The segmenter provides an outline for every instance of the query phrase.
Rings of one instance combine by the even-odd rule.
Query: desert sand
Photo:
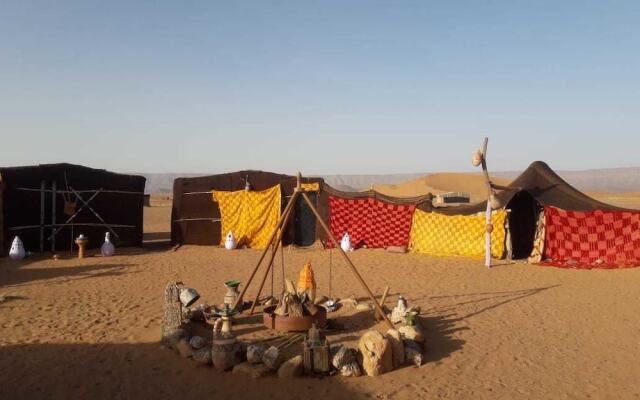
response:
[[[411,254],[391,254],[381,250],[357,250],[351,256],[373,292],[380,294],[386,284],[391,286],[389,305],[402,293],[411,304],[421,306],[427,342],[426,363],[420,368],[407,366],[376,378],[302,378],[284,381],[271,376],[258,381],[200,366],[159,345],[163,292],[166,283],[177,278],[198,289],[204,302],[221,302],[224,292],[223,281],[234,278],[245,281],[260,253],[255,250],[226,251],[215,247],[185,246],[173,252],[161,242],[168,237],[170,202],[164,199],[145,209],[145,231],[150,243],[146,249],[119,249],[115,258],[94,257],[78,260],[62,252],[63,259],[54,261],[48,253],[19,262],[0,260],[0,294],[6,297],[0,305],[0,399],[99,398],[122,399],[163,398],[265,398],[407,399],[426,398],[476,399],[640,398],[640,381],[635,367],[640,356],[638,313],[640,306],[640,269],[602,270],[570,270],[499,261],[490,271],[478,259],[442,258]],[[285,248],[285,274],[293,279],[307,259],[313,262],[320,293],[328,294],[329,261],[332,257],[333,296],[364,298],[364,293],[335,251]],[[330,335],[330,343],[355,345],[359,336],[368,329],[387,330],[383,323],[374,324],[373,313],[344,309],[330,316],[347,329]],[[255,317],[239,318],[235,329],[243,338],[265,334]],[[279,261],[275,276],[275,288],[278,292],[282,277]]]
[[[463,192],[469,194],[472,203],[486,200],[487,194],[485,179],[482,174],[466,173],[435,173],[397,184],[385,184],[373,185],[374,190],[389,196],[400,197],[412,197],[424,195],[429,193],[436,194],[440,194],[448,192]],[[494,183],[502,185],[508,185],[510,181],[507,179],[493,177],[492,179]]]

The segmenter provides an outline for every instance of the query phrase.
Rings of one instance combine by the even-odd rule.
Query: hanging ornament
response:
[[[479,150],[477,150],[474,155],[472,161],[473,166],[478,167],[482,162],[482,160],[483,156],[481,151]]]
[[[101,254],[106,257],[109,257],[114,255],[115,251],[115,247],[111,241],[110,240],[110,233],[106,231],[105,236],[105,240],[101,248]]]
[[[26,253],[23,242],[22,241],[18,236],[16,236],[13,241],[10,250],[9,255],[11,259],[16,260],[20,260],[26,257]]]

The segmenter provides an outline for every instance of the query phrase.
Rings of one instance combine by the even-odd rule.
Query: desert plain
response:
[[[169,195],[153,196],[151,207],[145,208],[145,248],[119,248],[115,257],[105,258],[98,255],[81,260],[64,251],[56,261],[49,252],[20,261],[0,260],[0,342],[0,399],[133,399],[158,398],[311,399],[413,399],[424,398],[477,399],[627,399],[640,398],[640,378],[636,367],[640,358],[640,289],[640,269],[598,270],[561,269],[500,260],[489,270],[477,259],[388,253],[383,250],[358,250],[352,253],[352,259],[374,293],[380,295],[386,285],[390,285],[389,305],[402,293],[412,306],[420,306],[426,337],[425,363],[422,367],[406,366],[377,377],[344,378],[339,376],[283,380],[273,376],[257,380],[201,366],[160,345],[164,287],[169,281],[180,280],[197,289],[205,302],[220,303],[226,290],[221,283],[229,279],[246,280],[260,253],[255,249],[228,251],[215,247],[183,246],[174,252],[165,242],[169,237],[171,204]],[[312,261],[320,294],[329,295],[329,264],[332,272],[331,295],[341,298],[353,297],[366,301],[365,294],[337,253],[316,246],[308,249],[284,248],[284,275],[294,280],[305,261]],[[368,329],[387,330],[383,324],[374,322],[373,312],[343,309],[329,316],[345,329],[328,335],[331,344],[356,345],[359,337]],[[594,193],[598,199],[627,207],[640,208],[639,195],[632,193]],[[257,315],[237,318],[235,329],[240,337],[264,334]],[[280,291],[282,276],[280,259],[274,277],[274,291]]]

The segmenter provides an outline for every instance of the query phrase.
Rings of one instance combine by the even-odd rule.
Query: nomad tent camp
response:
[[[0,241],[2,245],[0,255],[6,255],[14,236],[20,236],[27,251],[36,252],[45,251],[68,250],[72,248],[74,237],[83,234],[89,238],[89,247],[98,247],[103,243],[105,232],[111,232],[111,241],[120,246],[138,246],[142,245],[143,225],[143,209],[145,178],[141,176],[119,174],[72,164],[46,164],[35,166],[0,168]]]
[[[496,194],[496,203],[494,208],[505,208],[509,210],[508,223],[512,258],[521,259],[529,257],[537,246],[539,261],[559,266],[588,267],[640,264],[640,250],[633,250],[635,243],[640,244],[640,212],[621,208],[595,200],[570,185],[559,176],[545,162],[535,161],[508,186],[514,190],[503,191]],[[433,210],[446,215],[471,215],[482,212],[486,207],[486,202],[475,204]],[[557,234],[559,230],[565,231]]]
[[[171,239],[173,244],[220,245],[228,232],[222,232],[221,207],[233,207],[233,202],[250,202],[236,208],[239,210],[251,211],[247,206],[255,207],[273,199],[268,192],[279,186],[280,193],[277,199],[281,208],[285,207],[295,188],[297,177],[262,171],[248,170],[215,175],[174,179],[171,223]],[[306,204],[300,198],[295,205],[293,220],[288,226],[283,237],[283,243],[304,246],[312,245],[316,239],[316,221]],[[317,201],[317,194],[324,181],[320,178],[303,178],[302,182],[313,189],[307,193],[313,201]],[[246,188],[257,195],[245,199],[242,193]],[[219,199],[215,199],[214,192],[219,192],[223,194]],[[256,192],[264,192],[261,200]],[[242,216],[235,216],[240,220],[248,220]],[[270,223],[268,218],[264,218],[265,223]],[[264,242],[264,236],[257,242]],[[269,205],[262,204],[266,210]],[[223,203],[217,201],[222,199]]]

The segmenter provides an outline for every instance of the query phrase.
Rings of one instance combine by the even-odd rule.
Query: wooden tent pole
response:
[[[56,222],[56,208],[57,186],[57,182],[55,179],[52,183],[52,197],[51,210],[52,208],[51,222],[52,226],[55,226]],[[51,243],[51,252],[55,252],[56,248],[55,246],[56,244],[56,235],[57,231],[53,231],[55,232],[52,234]],[[53,227],[52,230],[54,229]]]
[[[40,243],[39,248],[41,253],[44,252],[44,236],[45,214],[45,188],[46,183],[43,179],[41,182],[40,203]]]
[[[284,214],[283,215],[283,221],[277,235],[277,239],[273,243],[278,244],[282,238],[283,234],[285,230],[290,217],[293,213],[293,207],[289,207],[297,198],[299,192],[294,192],[293,196],[288,204]],[[249,314],[252,315],[258,302],[259,297],[261,293],[267,278],[272,264],[276,254],[276,252],[272,252],[271,256],[267,264],[267,268],[264,275],[255,298],[252,304]]]
[[[487,189],[487,203],[485,215],[485,223],[486,227],[485,240],[485,265],[487,268],[491,268],[491,236],[493,228],[492,223],[492,216],[491,199],[493,192],[492,186],[487,168],[486,157],[488,141],[488,137],[485,137],[481,149],[481,163]]]
[[[305,192],[301,192],[303,199],[305,200],[323,229],[345,260],[358,280],[369,296],[379,314],[381,315],[388,325],[390,329],[395,329],[394,325],[390,321],[364,280],[357,270],[355,266],[350,259],[347,254],[343,251],[335,237],[325,223],[316,208],[308,197]]]
[[[287,213],[291,206],[291,203],[288,203],[283,213],[280,217],[268,241],[267,245],[263,251],[259,259],[252,272],[243,289],[237,299],[235,305],[234,303],[233,309],[236,309],[240,300],[242,300],[245,294],[267,253],[276,236],[276,235],[284,220],[283,217],[285,213]]]

